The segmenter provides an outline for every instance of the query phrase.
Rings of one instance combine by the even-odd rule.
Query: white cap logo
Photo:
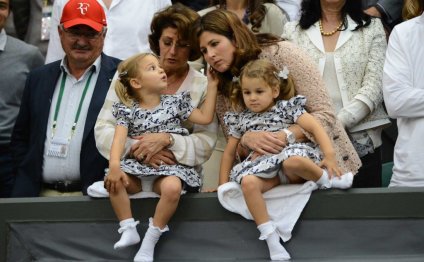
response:
[[[76,9],[79,9],[82,15],[85,15],[87,13],[88,9],[89,6],[91,6],[87,3],[79,3],[79,7]]]

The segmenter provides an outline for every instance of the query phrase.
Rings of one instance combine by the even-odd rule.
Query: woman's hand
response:
[[[250,149],[254,151],[260,155],[275,154],[279,153],[287,145],[281,138],[281,133],[276,133],[264,131],[260,131],[258,132],[246,132],[242,137],[240,141],[241,145]]]
[[[141,136],[133,137],[131,138],[138,140],[131,148],[129,153],[131,157],[136,159],[140,162],[149,163],[152,157],[162,150],[166,148],[170,143],[169,138],[169,134],[165,133],[149,133]]]
[[[338,166],[335,157],[324,157],[324,158],[319,165],[322,168],[327,170],[330,180],[331,178],[331,177],[335,176],[339,177],[342,175],[342,171],[341,170]]]
[[[106,190],[110,193],[116,193],[118,188],[118,183],[122,183],[123,186],[126,187],[129,185],[128,176],[118,167],[114,168],[110,168],[107,176],[105,176],[104,181],[104,186]]]
[[[149,165],[157,169],[162,165],[174,165],[177,163],[175,157],[171,151],[167,149],[163,149],[156,154],[151,157],[149,161],[150,162],[144,161],[144,163]]]

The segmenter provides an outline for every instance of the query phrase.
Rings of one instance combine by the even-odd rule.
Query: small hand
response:
[[[216,87],[218,86],[219,82],[218,75],[217,77],[217,72],[210,66],[207,70],[207,74],[208,86],[210,85]]]
[[[321,168],[325,168],[327,171],[330,179],[333,175],[339,177],[342,175],[342,171],[341,170],[338,166],[335,157],[324,157],[324,158],[319,165]]]
[[[121,168],[110,168],[107,176],[105,176],[104,181],[104,185],[105,189],[110,193],[116,193],[119,185],[118,183],[122,183],[123,186],[126,187],[129,185],[128,176],[124,172],[119,169]]]

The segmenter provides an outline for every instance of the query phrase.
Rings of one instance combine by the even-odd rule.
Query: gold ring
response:
[[[142,154],[143,153],[139,154],[139,159],[142,160],[144,159],[144,155]]]
[[[163,165],[164,163],[162,159],[160,162],[160,165]]]

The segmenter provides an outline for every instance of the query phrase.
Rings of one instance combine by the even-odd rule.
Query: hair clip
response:
[[[119,78],[126,76],[128,73],[127,71],[124,71],[120,72],[118,76],[119,76]]]
[[[232,81],[234,83],[238,83],[239,81],[239,77],[235,76],[233,76]]]
[[[281,78],[286,79],[288,78],[289,71],[287,67],[288,66],[284,66],[282,71],[281,69],[278,73],[274,72],[274,73],[277,78]]]

